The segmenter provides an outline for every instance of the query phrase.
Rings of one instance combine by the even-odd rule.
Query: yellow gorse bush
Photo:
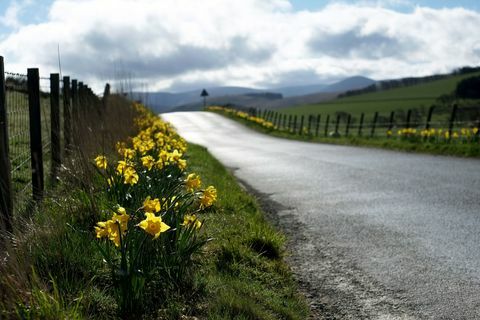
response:
[[[184,139],[179,136],[171,125],[153,114],[140,104],[133,104],[139,115],[134,120],[139,132],[127,141],[120,141],[115,144],[118,157],[109,161],[105,155],[98,155],[93,162],[105,179],[105,191],[113,202],[119,204],[109,219],[98,222],[94,228],[97,239],[106,241],[98,243],[98,247],[111,269],[114,276],[113,280],[116,287],[120,291],[118,304],[123,314],[141,306],[141,298],[144,293],[144,280],[154,273],[164,281],[168,281],[170,287],[181,287],[182,283],[191,280],[191,269],[195,266],[192,256],[199,253],[202,246],[207,240],[200,232],[203,224],[197,216],[215,203],[217,198],[217,192],[213,185],[201,190],[201,178],[196,174],[187,172],[187,160],[185,156],[187,145]],[[108,162],[116,164],[108,166]],[[110,243],[115,244],[111,249]]]

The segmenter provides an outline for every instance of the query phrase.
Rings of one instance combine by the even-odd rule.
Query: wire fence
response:
[[[333,137],[349,136],[376,137],[381,138],[399,136],[440,137],[448,140],[452,138],[474,141],[478,140],[480,124],[480,105],[474,105],[466,107],[460,107],[453,105],[448,109],[431,106],[426,114],[416,114],[413,109],[385,114],[377,112],[371,115],[362,113],[354,116],[344,112],[338,112],[334,115],[326,114],[295,115],[282,113],[274,110],[251,108],[234,108],[254,118],[263,120],[271,130],[277,130],[299,135]]]
[[[39,69],[29,69],[27,74],[4,72],[4,58],[0,56],[0,227],[11,231],[13,215],[24,211],[42,199],[45,186],[45,181],[53,183],[62,163],[62,159],[67,158],[80,138],[78,129],[92,113],[101,117],[105,100],[99,99],[88,86],[69,77],[64,77],[60,80],[59,74],[52,74],[48,77],[39,77]],[[109,88],[107,84],[104,99],[109,95]]]
[[[9,144],[12,183],[15,201],[22,204],[26,198],[31,198],[31,177],[30,164],[31,160],[30,147],[29,112],[27,80],[27,75],[9,72],[5,72],[6,79],[5,80],[6,102],[7,107],[6,110],[8,122]]]

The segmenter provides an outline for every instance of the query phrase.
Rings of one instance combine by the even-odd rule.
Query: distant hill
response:
[[[323,84],[317,84],[313,85],[295,86],[275,88],[271,90],[282,94],[285,98],[296,96],[308,95],[309,94],[321,92],[327,85]]]
[[[371,79],[361,76],[354,76],[335,83],[327,86],[321,92],[343,92],[353,90],[361,89],[367,87],[376,83],[377,82]]]
[[[480,76],[480,71],[469,73],[454,73],[442,76],[437,80],[433,80],[419,83],[415,85],[406,85],[393,88],[353,95],[319,103],[306,104],[284,109],[283,111],[288,114],[306,115],[311,114],[328,114],[332,115],[341,112],[350,114],[358,119],[361,113],[365,113],[366,121],[370,121],[373,117],[374,112],[379,112],[381,117],[389,117],[391,111],[395,111],[398,118],[404,120],[407,109],[415,110],[416,117],[424,117],[430,106],[434,104],[437,106],[434,115],[438,119],[446,120],[449,117],[451,109],[451,103],[445,103],[440,100],[444,97],[452,94],[461,80],[474,76]],[[476,102],[477,106],[480,101]],[[400,80],[394,80],[400,82]]]
[[[146,100],[147,104],[156,112],[167,112],[178,106],[186,105],[194,103],[199,103],[203,100],[200,96],[202,89],[201,87],[197,90],[176,93],[162,92],[149,92],[151,93],[133,92],[132,98],[136,100]],[[224,87],[217,87],[207,88],[210,98],[214,97],[234,95],[256,93],[261,93],[266,91],[264,90],[242,87],[235,87],[228,86]]]
[[[209,104],[230,104],[249,107],[253,106],[260,107],[281,108],[300,104],[317,103],[335,98],[338,94],[348,90],[353,90],[360,89],[375,83],[375,81],[364,77],[357,76],[351,77],[329,85],[321,84],[270,89],[259,89],[244,87],[234,87],[230,86],[206,88],[209,94],[207,100]],[[202,88],[195,90],[176,93],[162,92],[145,93],[137,92],[132,94],[132,99],[144,101],[157,113],[179,110],[200,110],[203,106],[203,100],[200,96]]]
[[[309,95],[317,93],[331,93],[335,92],[339,93],[351,90],[355,90],[363,88],[372,85],[377,81],[361,76],[353,76],[355,77],[350,77],[335,83],[331,84],[316,84],[312,85],[298,86],[284,87],[271,89],[271,91],[279,92],[286,98],[290,97],[299,96]]]

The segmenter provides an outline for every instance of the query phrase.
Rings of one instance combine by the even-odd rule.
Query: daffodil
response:
[[[204,190],[202,195],[200,197],[200,207],[202,208],[206,208],[211,206],[216,201],[217,197],[217,191],[213,186],[209,186]]]
[[[136,153],[134,149],[126,148],[125,148],[123,152],[123,155],[125,159],[129,159],[130,160],[134,158]]]
[[[129,166],[125,169],[123,174],[124,178],[124,183],[127,184],[133,185],[137,183],[138,183],[139,177],[134,168]]]
[[[113,213],[113,215],[111,219],[113,221],[119,223],[119,224],[123,233],[127,231],[128,223],[130,217],[127,213],[126,215],[126,211],[123,207],[119,207],[117,210],[117,213]]]
[[[152,200],[150,196],[148,196],[143,203],[143,207],[144,211],[149,212],[153,212],[155,213],[160,211],[161,209],[160,200],[157,198],[153,199]]]
[[[201,186],[201,180],[199,176],[194,173],[192,173],[188,175],[185,181],[185,184],[186,188],[189,192],[193,192],[195,190],[200,188]]]
[[[162,221],[161,217],[157,217],[154,213],[147,212],[146,214],[145,212],[146,219],[143,220],[137,225],[141,228],[146,232],[154,237],[154,239],[155,239],[159,237],[161,233],[166,231],[171,228],[170,227],[164,223]]]
[[[106,169],[107,167],[107,158],[105,156],[101,155],[98,155],[94,160],[97,167],[101,169]]]
[[[172,153],[168,154],[168,161],[173,162],[178,162],[179,158],[180,159],[182,155],[176,148]]]
[[[188,227],[192,226],[196,229],[199,229],[202,225],[201,221],[198,220],[195,214],[191,215],[188,215],[188,214],[184,216],[184,221],[182,224],[183,226]]]
[[[105,222],[101,221],[103,222],[98,222],[96,226],[94,228],[96,232],[96,237],[99,238],[107,237],[109,233],[107,227],[107,222]]]
[[[149,155],[141,158],[142,164],[143,166],[149,170],[151,170],[155,163],[155,159],[151,156]]]
[[[187,165],[187,161],[183,159],[179,159],[177,163],[178,168],[183,171],[184,170],[185,170]]]
[[[128,166],[127,162],[122,160],[120,162],[119,160],[117,165],[116,170],[119,175],[123,174],[123,173]]]

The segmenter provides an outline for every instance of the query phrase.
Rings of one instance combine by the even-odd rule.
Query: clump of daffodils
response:
[[[217,199],[217,190],[211,185],[202,190],[202,179],[197,173],[187,173],[187,160],[185,156],[187,145],[184,139],[179,136],[171,125],[153,114],[138,103],[133,106],[140,115],[134,120],[139,132],[126,141],[116,143],[117,158],[107,159],[106,155],[98,155],[93,162],[105,179],[106,192],[112,201],[118,204],[118,208],[109,211],[111,215],[108,220],[98,222],[94,227],[96,238],[100,240],[104,239],[100,250],[114,274],[122,274],[122,277],[115,278],[116,286],[122,290],[120,295],[122,299],[119,303],[120,308],[125,311],[142,296],[143,286],[132,285],[132,283],[144,283],[133,279],[140,277],[148,278],[151,273],[163,275],[172,287],[185,280],[191,273],[188,268],[193,268],[192,255],[199,254],[202,246],[207,240],[201,232],[203,223],[200,217],[203,212],[213,206]]]

